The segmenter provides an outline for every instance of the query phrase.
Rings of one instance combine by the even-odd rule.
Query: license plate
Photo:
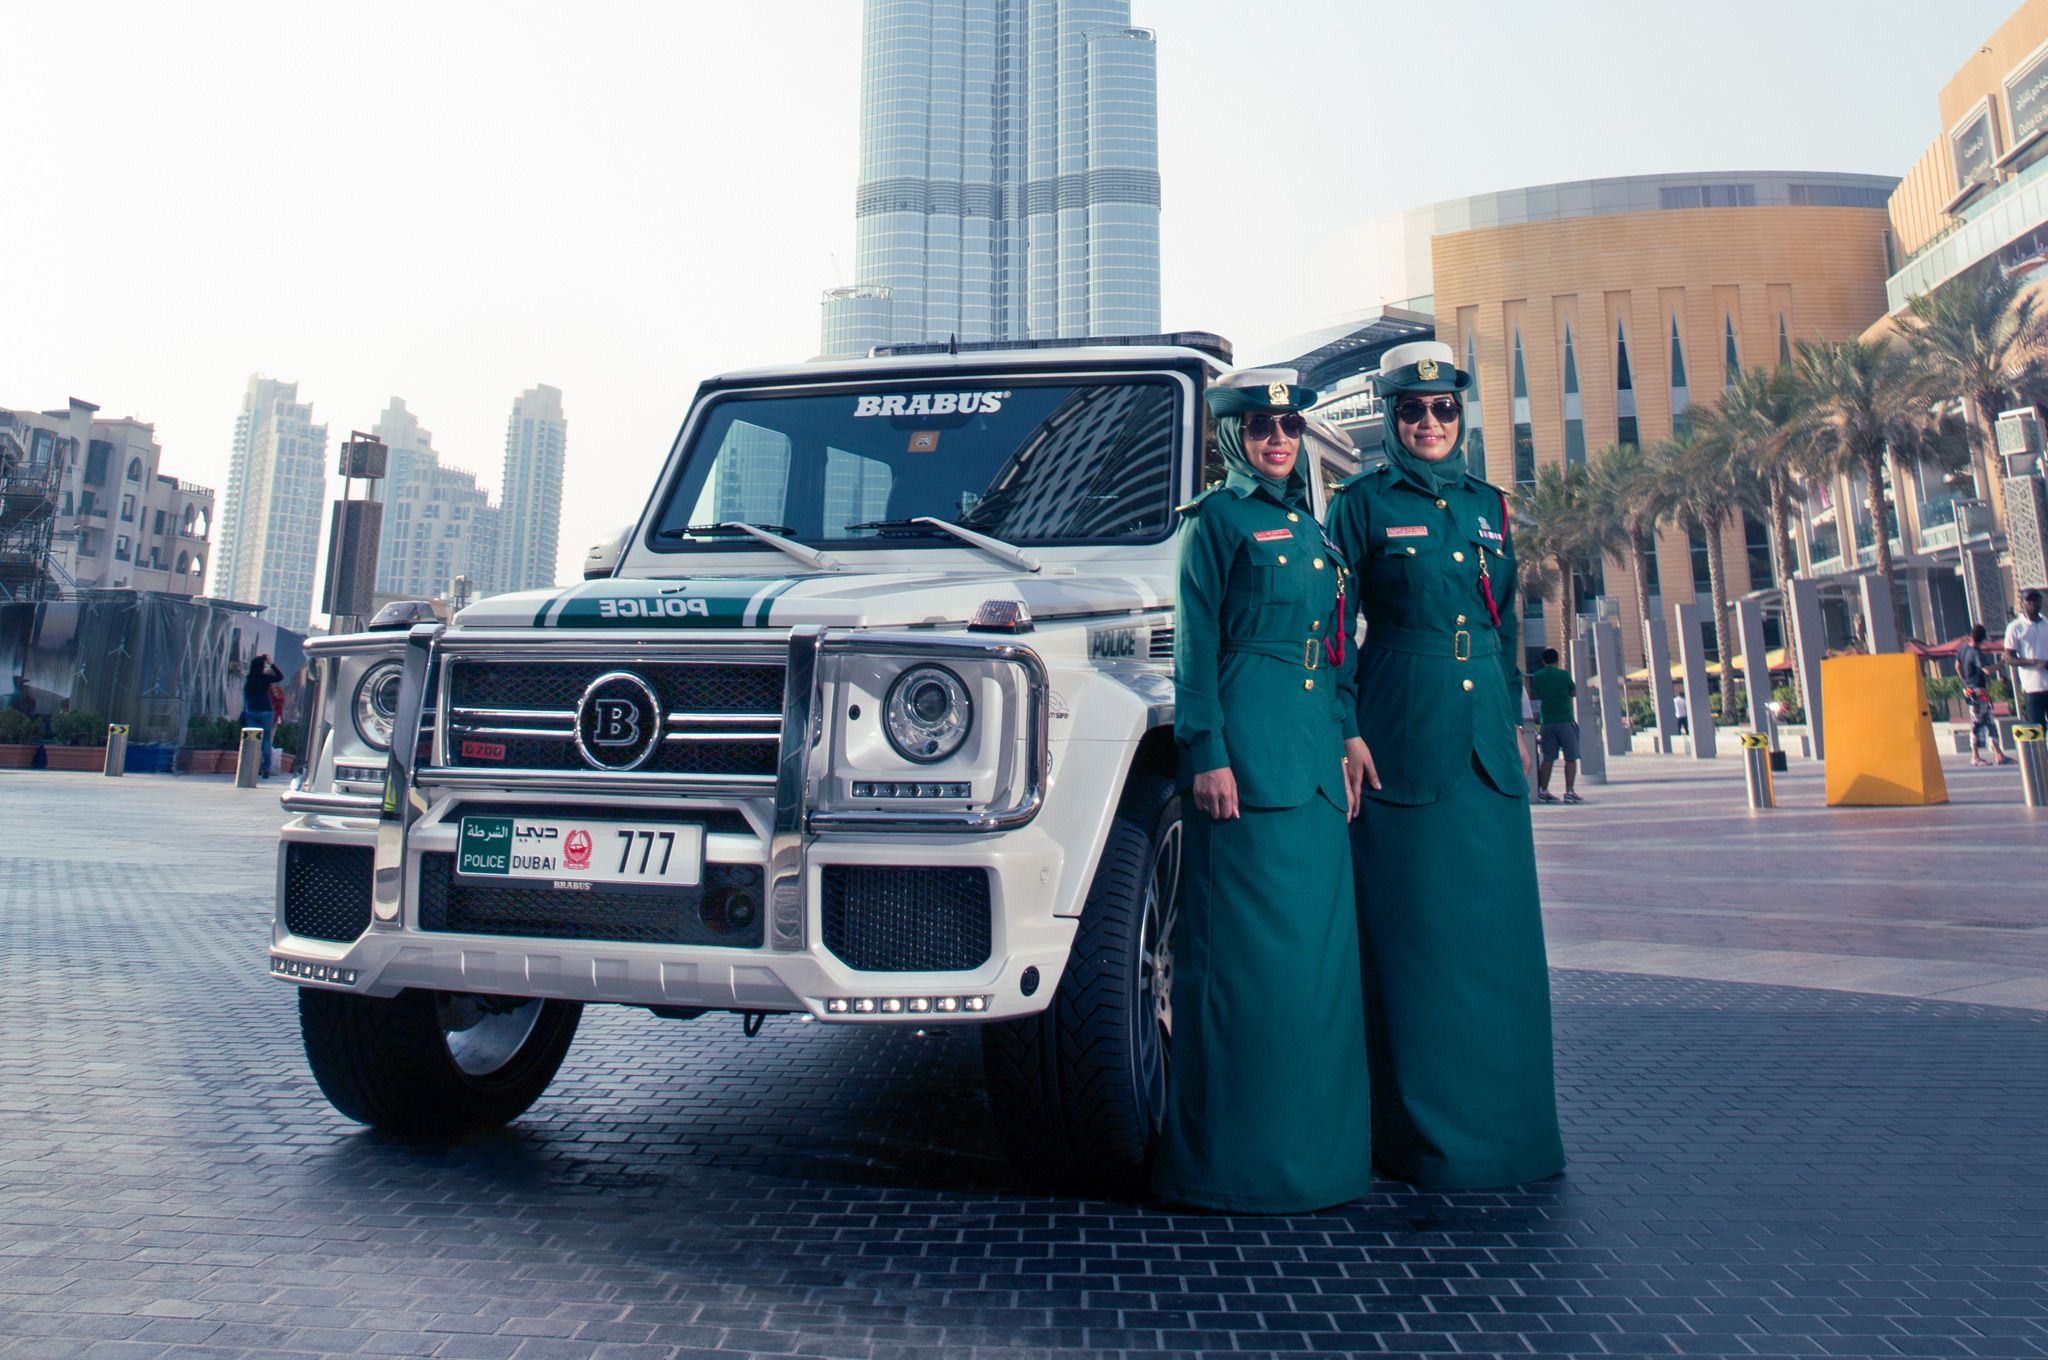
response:
[[[661,887],[698,885],[702,876],[703,830],[700,824],[648,823],[478,815],[461,818],[457,872],[459,876],[505,880],[537,880],[581,886],[598,883]]]

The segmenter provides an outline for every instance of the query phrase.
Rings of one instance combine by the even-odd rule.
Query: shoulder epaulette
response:
[[[1198,510],[1202,503],[1222,487],[1220,482],[1211,485],[1189,501],[1175,508],[1175,514],[1187,514]]]

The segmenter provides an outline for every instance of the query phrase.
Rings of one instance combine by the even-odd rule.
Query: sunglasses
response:
[[[1420,424],[1426,412],[1439,422],[1446,425],[1456,422],[1460,417],[1460,408],[1455,400],[1446,397],[1427,402],[1420,399],[1412,398],[1400,401],[1395,408],[1395,414],[1398,421],[1405,424]]]
[[[1306,427],[1305,417],[1297,413],[1288,413],[1277,416],[1261,413],[1244,416],[1243,431],[1248,440],[1264,440],[1273,437],[1276,429],[1288,438],[1300,439]]]

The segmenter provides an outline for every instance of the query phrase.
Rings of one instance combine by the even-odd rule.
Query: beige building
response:
[[[1360,343],[1347,346],[1341,326],[1312,334],[1296,352],[1306,380],[1328,394],[1361,445],[1377,447],[1379,414],[1366,379],[1382,350],[1423,319],[1477,376],[1477,401],[1468,401],[1469,445],[1476,471],[1504,487],[1528,486],[1539,467],[1582,463],[1610,443],[1653,444],[1683,425],[1691,411],[1711,405],[1736,371],[1785,363],[1796,341],[1859,335],[1885,312],[1885,281],[1893,266],[1886,201],[1899,181],[1884,177],[1794,171],[1635,177],[1541,186],[1417,209],[1355,232],[1356,248],[1372,252],[1377,309],[1353,318]],[[1705,545],[1673,526],[1660,535],[1651,582],[1653,602],[1674,629],[1677,604],[1707,597]],[[1730,598],[1775,584],[1766,528],[1752,520],[1730,526],[1725,546]],[[1581,612],[1635,619],[1634,585],[1621,563],[1580,581]],[[1525,642],[1533,649],[1563,636],[1558,603],[1550,601],[1546,617],[1527,619]],[[1820,533],[1804,566],[1822,570],[1840,551]],[[1641,640],[1633,626],[1621,629],[1629,667],[1641,665]]]

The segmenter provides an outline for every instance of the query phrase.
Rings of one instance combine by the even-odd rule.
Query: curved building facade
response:
[[[1369,258],[1372,277],[1354,276],[1346,302],[1384,303],[1376,318],[1422,313],[1477,377],[1468,435],[1475,468],[1503,487],[1527,486],[1540,466],[1581,464],[1609,443],[1651,444],[1681,428],[1741,370],[1786,363],[1797,340],[1855,337],[1883,315],[1892,251],[1886,205],[1897,179],[1794,171],[1633,177],[1532,187],[1437,204],[1385,219],[1345,236],[1339,254]],[[1672,623],[1676,604],[1706,596],[1706,548],[1673,527],[1658,543],[1650,603]],[[1731,598],[1775,583],[1765,527],[1753,521],[1731,527],[1725,545]],[[1612,562],[1579,582],[1583,612],[1635,617],[1630,574]],[[1333,390],[1345,424],[1365,448],[1377,445],[1379,410],[1362,378]],[[1553,601],[1548,619],[1528,621],[1531,648],[1563,634]],[[1359,346],[1346,359],[1354,376],[1372,372],[1384,346]],[[1303,351],[1329,354],[1333,341],[1320,331],[1304,346]],[[1640,664],[1641,639],[1622,629],[1631,666]]]
[[[887,342],[1003,340],[1152,332],[1159,324],[1156,56],[1151,31],[1130,27],[1129,0],[866,0],[863,26],[859,183],[856,200],[856,283],[823,295],[823,352],[850,356]]]

